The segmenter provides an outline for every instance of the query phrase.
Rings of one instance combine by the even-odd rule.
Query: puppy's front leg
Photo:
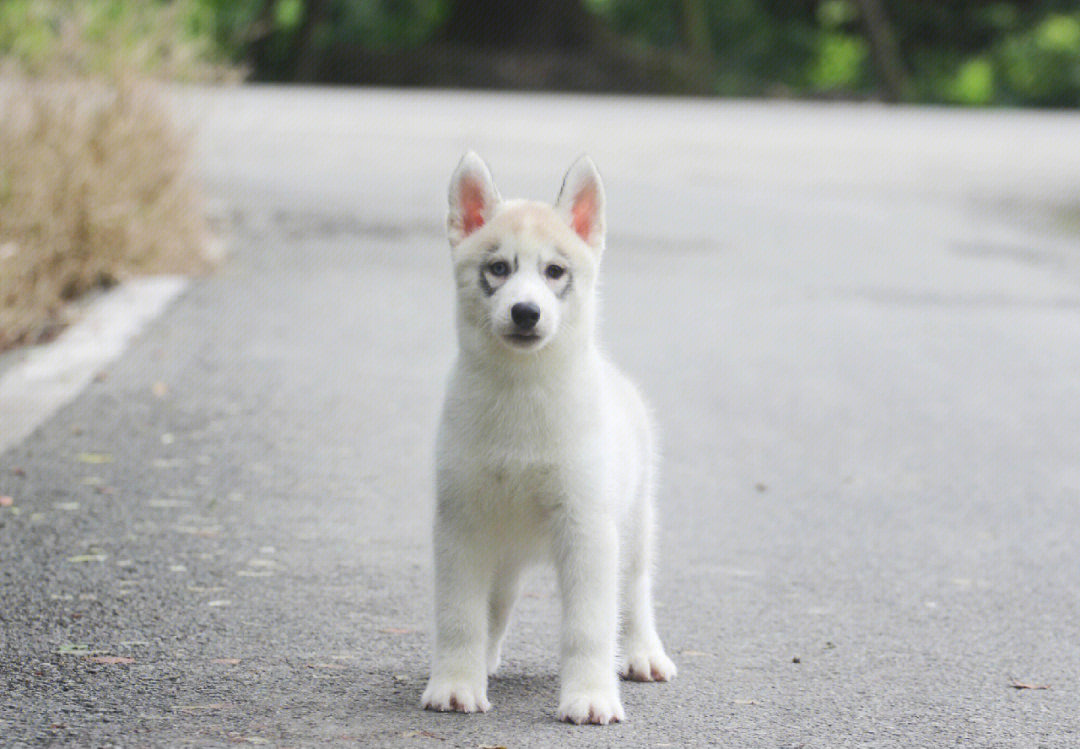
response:
[[[618,541],[614,519],[605,513],[592,513],[588,516],[569,519],[556,534],[556,562],[563,607],[562,640],[562,681],[558,717],[567,722],[607,724],[624,720],[624,712],[619,698],[615,664],[615,649],[617,622],[617,592]]]
[[[485,659],[486,634],[490,580],[490,565],[485,564],[480,543],[468,533],[460,530],[440,512],[437,517],[434,535],[435,557],[435,619],[436,631],[431,678],[422,697],[423,708],[440,711],[485,712],[491,708],[486,696],[487,677]]]

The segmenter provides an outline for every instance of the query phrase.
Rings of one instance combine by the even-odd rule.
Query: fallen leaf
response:
[[[212,660],[213,663],[223,665],[237,665],[242,661],[237,658],[218,658]]]
[[[175,458],[173,459],[157,458],[152,461],[152,465],[156,468],[163,469],[174,468],[183,465],[183,460]]]
[[[281,564],[273,560],[254,558],[248,561],[249,566],[267,568],[277,568],[281,567]]]
[[[390,634],[401,635],[414,633],[417,630],[409,628],[401,628],[392,627],[388,628],[384,628],[382,631],[385,633]]]
[[[201,527],[189,525],[177,525],[173,527],[176,532],[203,538],[214,538],[218,536],[221,530],[221,526],[213,526]]]
[[[113,462],[115,456],[105,453],[89,453],[85,452],[78,454],[77,459],[80,462],[90,464],[103,464]]]
[[[407,738],[420,737],[431,738],[441,740],[445,738],[429,731],[423,730],[413,730],[404,732],[401,735],[402,738]]]
[[[103,562],[108,556],[104,554],[85,554],[71,557],[68,558],[68,562],[73,563]]]
[[[1014,678],[1010,679],[1010,686],[1015,689],[1020,690],[1048,690],[1051,686],[1038,684],[1022,682]]]
[[[232,603],[231,600],[225,599],[221,599],[217,600],[213,600],[209,601],[206,605],[210,607],[220,607],[231,606]]]
[[[218,703],[199,704],[176,706],[172,709],[187,712],[193,712],[214,711],[232,708],[234,704],[222,702]]]
[[[151,499],[146,502],[148,507],[159,508],[172,508],[186,506],[190,504],[188,501],[175,499]]]
[[[135,662],[135,658],[120,656],[94,656],[87,659],[87,660],[94,663],[109,665],[120,664],[130,664]]]
[[[81,644],[69,643],[60,646],[55,653],[62,655],[68,655],[85,656],[98,654],[100,651],[91,650],[87,644]]]
[[[738,705],[757,705],[761,704],[758,701],[750,699],[736,699],[731,702]]]
[[[151,392],[155,397],[162,398],[168,394],[169,389],[166,383],[159,381],[155,381],[151,387]]]
[[[10,496],[4,495],[0,497],[0,507],[9,507],[13,505],[15,500]]]

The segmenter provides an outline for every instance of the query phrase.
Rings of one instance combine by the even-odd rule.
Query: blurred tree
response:
[[[448,19],[439,33],[439,38],[443,41],[484,49],[530,48],[571,50],[579,48],[593,41],[596,33],[597,18],[588,12],[580,0],[516,0],[509,2],[502,0],[460,0],[453,3]]]
[[[484,87],[603,91],[643,91],[704,94],[713,92],[707,71],[680,48],[657,48],[613,32],[584,0],[441,0],[428,33],[410,43],[382,46],[360,43],[357,38],[332,32],[323,36],[322,56],[314,71],[314,79],[394,85],[450,85]],[[422,5],[425,0],[371,0],[366,7],[377,10],[386,19],[406,8]],[[341,28],[347,26],[351,6],[343,0],[326,0],[334,7],[328,17]],[[290,63],[290,78],[297,78],[295,63]]]
[[[785,96],[875,97],[896,101],[934,101],[981,105],[997,103],[1048,106],[1080,106],[1080,3],[1076,0],[734,0],[273,0],[63,0],[101,7],[133,8],[161,4],[184,9],[192,36],[212,38],[225,55],[247,64],[256,79],[369,84]],[[0,49],[29,57],[54,31],[32,11],[40,0],[0,0]]]
[[[900,56],[891,22],[880,0],[856,0],[861,13],[874,65],[881,83],[885,100],[893,102],[904,101],[911,98],[911,88],[907,73]]]
[[[307,0],[304,15],[289,51],[290,65],[293,70],[293,78],[298,81],[310,82],[315,80],[318,67],[318,56],[320,51],[316,46],[316,34],[320,27],[327,22],[330,12],[330,0]]]
[[[715,63],[712,37],[709,26],[708,9],[705,0],[681,0],[682,32],[685,46],[692,58],[705,66],[711,66]]]

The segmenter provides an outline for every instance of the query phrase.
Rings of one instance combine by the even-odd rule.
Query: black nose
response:
[[[540,308],[535,304],[531,302],[520,302],[513,305],[511,309],[511,317],[514,323],[520,328],[526,330],[530,330],[535,326],[539,319],[541,314]]]

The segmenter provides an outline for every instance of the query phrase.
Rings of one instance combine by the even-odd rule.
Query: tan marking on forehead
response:
[[[553,243],[557,246],[569,249],[575,246],[577,238],[572,229],[564,223],[551,206],[541,202],[521,201],[510,204],[497,214],[491,222],[493,231],[506,230],[516,234],[528,234],[539,239]]]
[[[501,246],[504,238],[514,238],[524,246],[549,245],[570,262],[582,268],[597,268],[599,257],[560,217],[551,205],[537,201],[511,200],[502,203],[496,213],[480,228],[460,243],[454,251],[455,263],[460,266],[478,262],[493,249]]]

